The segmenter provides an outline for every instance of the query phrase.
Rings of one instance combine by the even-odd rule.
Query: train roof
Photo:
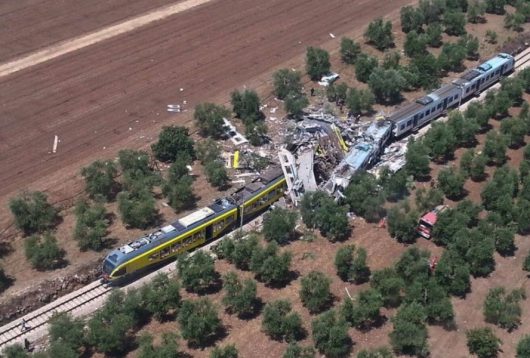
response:
[[[497,69],[507,62],[513,60],[513,56],[505,53],[500,53],[486,61],[475,68],[465,73],[457,79],[453,81],[453,84],[458,85],[464,85],[475,79],[477,77],[493,69]]]
[[[253,182],[236,192],[232,197],[226,198],[218,199],[208,206],[195,211],[190,214],[139,238],[110,252],[107,258],[116,266],[138,255],[146,252],[186,232],[194,229],[213,219],[230,211],[236,208],[238,204],[236,200],[239,199],[245,200],[255,195],[266,188],[274,182],[282,177],[283,173],[279,170],[274,169],[266,171]]]
[[[211,205],[202,208],[161,228],[156,231],[149,233],[135,240],[112,251],[107,257],[114,265],[118,265],[134,257],[166,242],[185,232],[193,229],[218,216],[230,211],[236,207],[229,199],[219,199]]]
[[[421,109],[435,101],[439,100],[440,96],[437,91],[435,91],[418,99],[413,102],[409,102],[399,108],[388,117],[388,121],[389,120],[395,123],[405,118],[407,118],[414,114]]]
[[[387,120],[377,120],[379,121],[374,121],[367,129],[363,134],[364,137],[371,139],[377,142],[380,142],[388,133],[392,126],[392,123]]]
[[[374,149],[373,145],[369,143],[359,143],[354,146],[353,150],[351,150],[349,154],[345,157],[344,161],[354,170],[363,169],[365,164],[370,158],[373,153]]]

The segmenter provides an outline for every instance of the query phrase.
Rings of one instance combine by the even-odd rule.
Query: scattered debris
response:
[[[55,134],[54,139],[52,151],[52,153],[54,153],[55,154],[57,150],[58,142],[58,136],[56,135]]]
[[[319,82],[318,81],[319,85],[324,86],[329,86],[339,78],[339,75],[336,73],[330,73],[330,74],[323,76]]]
[[[329,33],[330,37],[334,39],[336,37],[333,33]]]
[[[228,119],[224,118],[223,117],[225,127],[227,128],[225,132],[226,136],[232,141],[235,146],[240,145],[248,142],[248,141],[244,136],[239,133],[235,127]]]

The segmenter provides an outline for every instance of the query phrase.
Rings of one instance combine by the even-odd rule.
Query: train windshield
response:
[[[109,275],[110,275],[115,268],[115,266],[116,265],[112,264],[108,259],[104,261],[103,268],[103,272]]]

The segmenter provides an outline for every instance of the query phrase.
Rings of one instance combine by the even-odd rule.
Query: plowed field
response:
[[[141,147],[151,143],[162,125],[188,122],[190,112],[172,116],[165,112],[166,104],[186,102],[190,109],[198,102],[215,99],[226,100],[228,92],[251,82],[256,87],[271,79],[271,70],[304,53],[307,46],[333,41],[336,49],[341,34],[354,31],[361,33],[372,18],[387,15],[396,18],[401,7],[410,0],[383,1],[352,0],[303,0],[283,1],[213,0],[196,8],[173,15],[106,40],[0,78],[0,204],[4,207],[9,197],[24,188],[46,190],[55,202],[70,196],[80,189],[78,179],[73,179],[80,167],[97,158],[114,156],[119,149]],[[168,5],[168,0],[142,1],[84,2],[70,1],[5,1],[0,6],[0,17],[4,26],[0,39],[0,59],[7,62],[56,43],[121,22],[124,18],[143,15],[157,6]],[[60,136],[57,154],[51,153],[54,135]],[[1,223],[4,228],[8,218],[4,210]],[[329,33],[335,34],[338,38],[331,40]]]

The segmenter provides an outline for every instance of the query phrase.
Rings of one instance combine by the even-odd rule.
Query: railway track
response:
[[[55,313],[66,312],[72,313],[83,308],[86,305],[99,299],[103,300],[112,290],[112,288],[97,281],[96,281],[78,290],[73,292],[60,298],[52,303],[37,310],[0,328],[0,350],[4,348],[8,345],[21,342],[26,338],[32,337],[37,331],[46,330],[48,322]],[[25,320],[25,329],[23,329],[23,320]]]

